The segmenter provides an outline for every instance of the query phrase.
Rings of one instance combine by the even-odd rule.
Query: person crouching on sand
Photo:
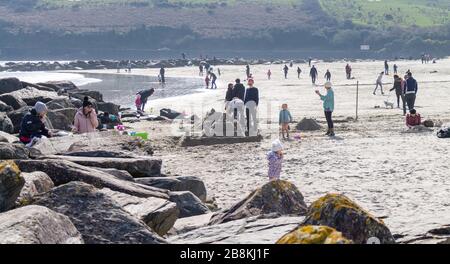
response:
[[[283,146],[281,142],[277,138],[272,144],[272,148],[270,152],[267,155],[269,169],[268,172],[268,176],[270,181],[279,180],[281,172],[283,160],[284,156],[282,150],[283,150]]]
[[[421,118],[420,114],[417,113],[415,109],[411,109],[409,114],[407,114],[406,119],[406,124],[409,129],[416,127],[421,125]]]
[[[319,95],[321,100],[323,101],[323,105],[324,111],[328,126],[328,130],[326,134],[326,135],[331,136],[335,136],[334,129],[334,124],[332,118],[332,114],[334,110],[334,91],[333,91],[331,82],[325,82],[325,87],[327,91],[326,95],[321,95],[319,91],[318,90],[314,91]]]
[[[292,117],[288,109],[288,105],[287,104],[283,104],[282,107],[282,109],[279,114],[279,123],[281,127],[281,131],[283,139],[286,139],[285,136],[285,131],[287,135],[287,139],[290,139],[289,138],[289,123],[292,122]]]

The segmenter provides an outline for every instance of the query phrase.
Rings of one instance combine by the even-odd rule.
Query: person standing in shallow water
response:
[[[322,95],[318,90],[315,91],[323,102],[323,105],[325,117],[327,121],[328,129],[326,135],[331,136],[335,136],[334,129],[334,125],[332,117],[332,114],[334,110],[334,91],[333,91],[331,82],[326,82],[325,84],[325,88],[327,91],[326,95]]]

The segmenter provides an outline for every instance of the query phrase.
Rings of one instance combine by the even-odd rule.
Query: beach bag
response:
[[[437,133],[437,137],[440,138],[450,138],[450,127],[448,127],[440,129]]]

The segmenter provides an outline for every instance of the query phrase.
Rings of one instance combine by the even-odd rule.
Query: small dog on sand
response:
[[[394,107],[394,103],[386,101],[384,101],[385,106],[386,108],[390,107],[392,110]]]

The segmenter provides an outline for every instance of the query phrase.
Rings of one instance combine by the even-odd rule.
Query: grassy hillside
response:
[[[348,19],[357,24],[381,27],[398,26],[408,27],[412,26],[427,27],[442,25],[450,22],[450,0],[320,0],[321,6],[326,12],[340,20]]]

